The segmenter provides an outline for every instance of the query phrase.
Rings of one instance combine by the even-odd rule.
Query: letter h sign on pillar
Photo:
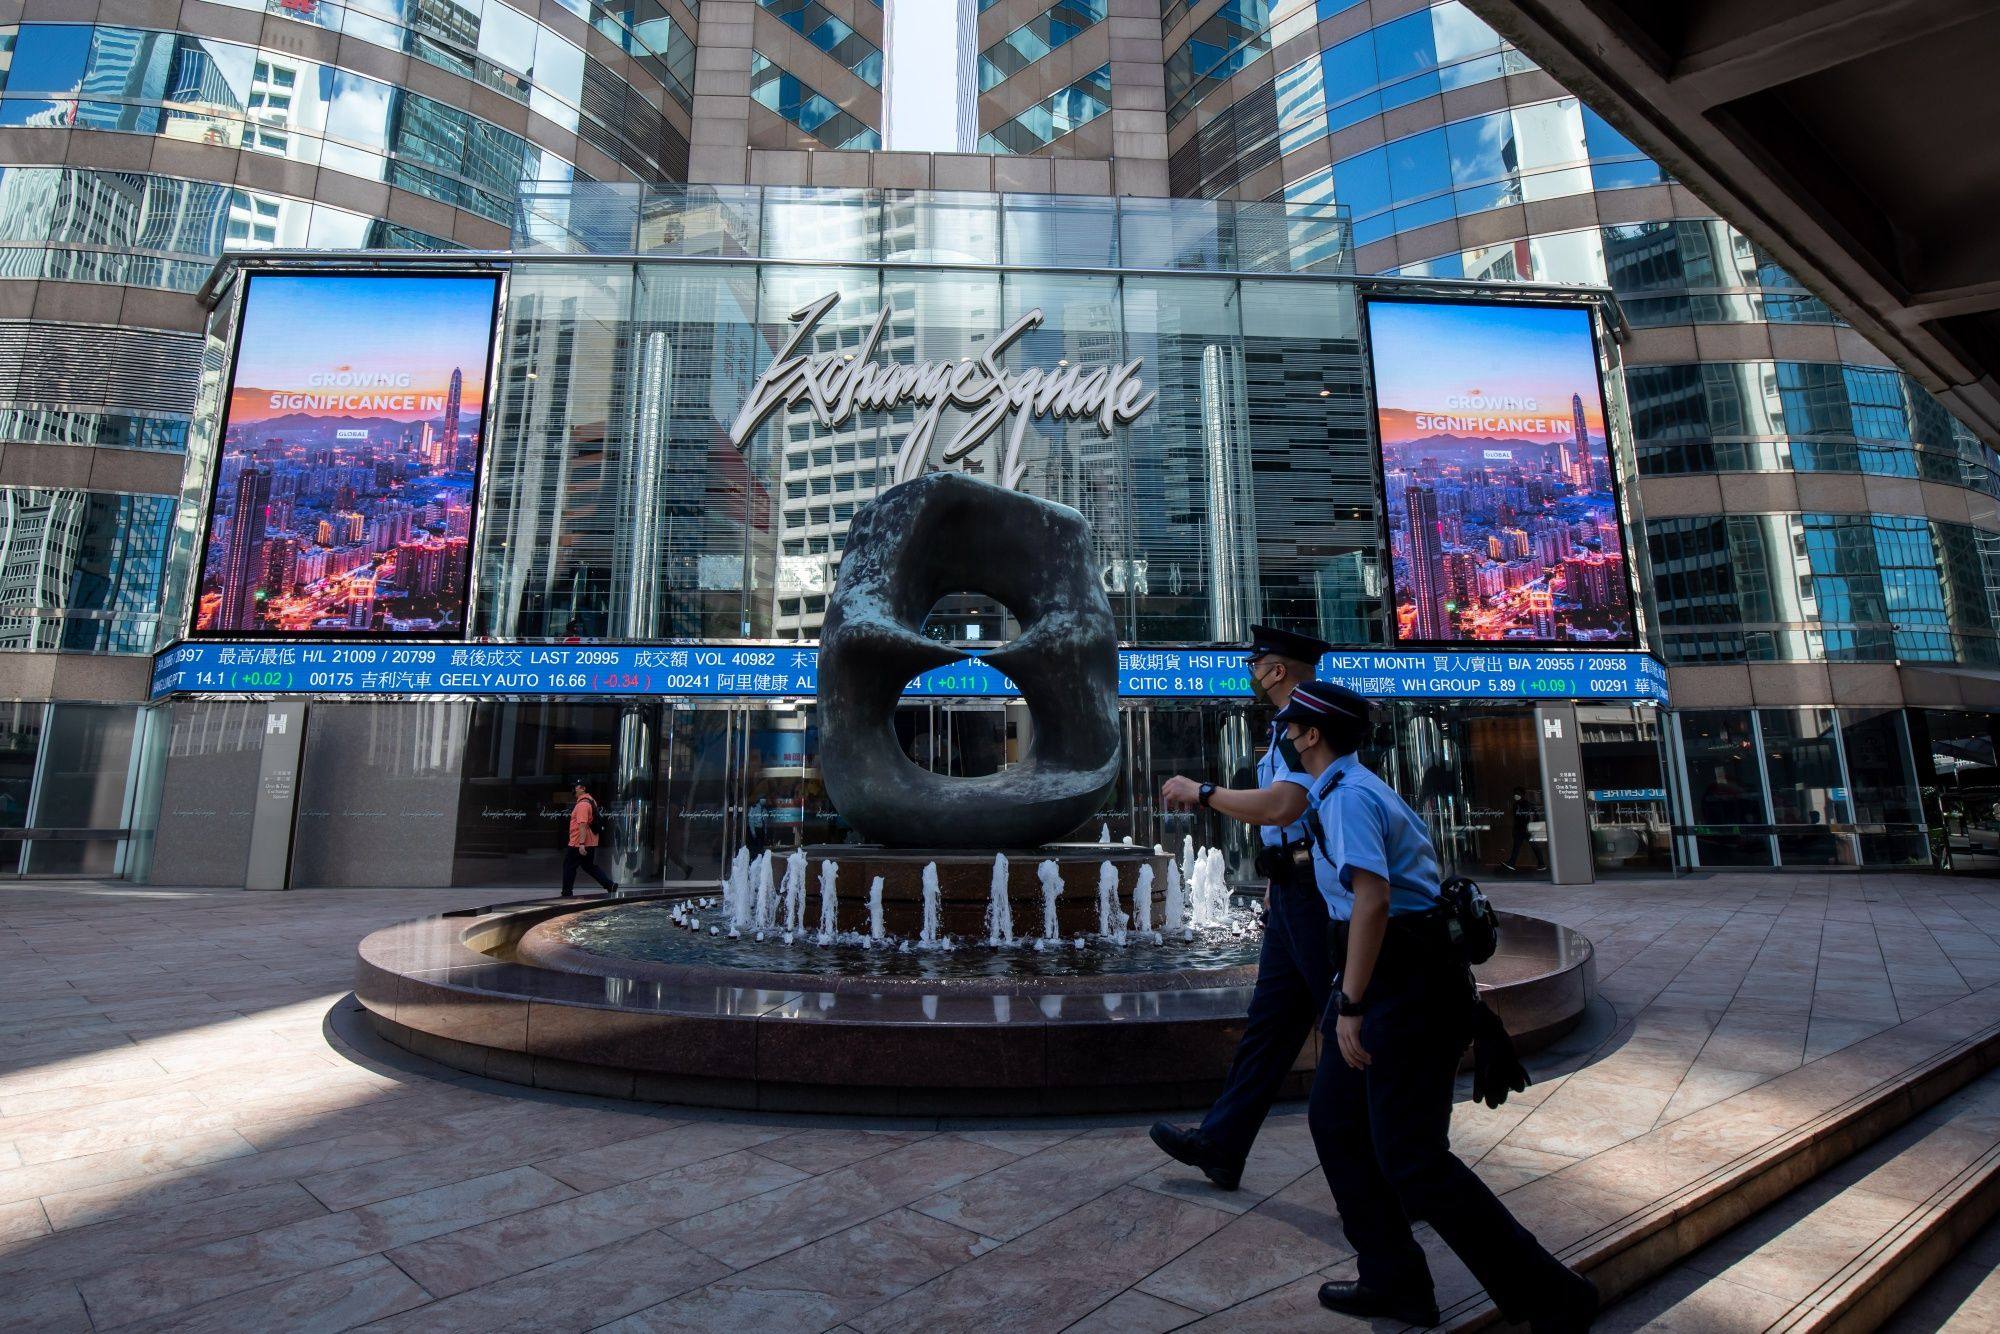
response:
[[[268,706],[260,763],[258,786],[254,796],[249,850],[245,871],[245,889],[289,889],[289,869],[295,821],[299,769],[303,747],[307,704],[302,701],[272,701]]]
[[[1594,881],[1594,853],[1587,798],[1583,785],[1580,740],[1576,726],[1576,708],[1568,702],[1536,705],[1549,869],[1553,884],[1587,884]]]

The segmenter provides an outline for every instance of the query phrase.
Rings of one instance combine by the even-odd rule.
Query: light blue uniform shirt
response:
[[[1311,794],[1313,778],[1301,770],[1293,769],[1284,756],[1284,729],[1281,724],[1272,723],[1269,744],[1257,766],[1258,785],[1261,790],[1280,782],[1293,783]],[[1259,826],[1258,835],[1264,845],[1271,846],[1295,842],[1308,836],[1303,813],[1299,819],[1286,826]]]
[[[1424,911],[1437,903],[1441,872],[1429,834],[1419,815],[1351,752],[1332,763],[1308,792],[1323,831],[1324,844],[1315,843],[1315,880],[1334,921],[1350,921],[1353,914],[1352,876],[1356,870],[1371,871],[1389,881],[1391,916]]]

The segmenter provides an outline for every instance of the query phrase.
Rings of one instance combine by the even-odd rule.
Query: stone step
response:
[[[1884,1334],[1982,1334],[2000,1327],[2000,1219],[1994,1220],[1981,1231],[1882,1326]]]
[[[1607,1310],[1598,1328],[1609,1331],[1667,1327],[1785,1333],[1876,1329],[1980,1231],[2000,1206],[2000,1073],[1988,1073],[1718,1237]]]
[[[1509,1191],[1502,1197],[1547,1246],[1597,1283],[1609,1308],[1629,1297],[1751,1218],[1840,1168],[1860,1153],[1921,1118],[2000,1067],[2000,989],[1989,989],[1938,1008]],[[1470,1331],[1498,1324],[1499,1315],[1483,1292],[1475,1292],[1445,1307],[1445,1327]],[[1977,1211],[1991,1183],[1981,1182],[1964,1207]],[[1945,1248],[1921,1273],[1926,1276],[1951,1253]],[[1686,1328],[1710,1327],[1699,1319]]]

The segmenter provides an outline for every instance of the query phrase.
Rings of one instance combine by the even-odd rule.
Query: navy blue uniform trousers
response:
[[[1273,879],[1257,974],[1244,1033],[1239,1041],[1224,1089],[1204,1119],[1200,1130],[1218,1152],[1235,1162],[1244,1161],[1285,1078],[1328,1003],[1332,972],[1327,954],[1328,910],[1309,873],[1294,879]]]
[[[1523,1320],[1571,1280],[1563,1267],[1449,1148],[1449,1126],[1456,1066],[1470,1041],[1471,979],[1448,945],[1391,928],[1368,988],[1360,1038],[1372,1061],[1364,1071],[1351,1068],[1339,1053],[1332,1014],[1324,1019],[1322,1050],[1309,1105],[1309,1127],[1364,1284],[1381,1292],[1422,1294],[1434,1289],[1424,1253],[1411,1234],[1411,1221],[1426,1220],[1460,1258],[1510,1320]]]

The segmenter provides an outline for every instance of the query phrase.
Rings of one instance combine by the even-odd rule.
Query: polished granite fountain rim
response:
[[[505,905],[401,923],[366,936],[357,950],[356,995],[388,1039],[457,1068],[522,1084],[661,1101],[758,1109],[945,1114],[1024,1114],[1200,1105],[1211,1098],[1227,1072],[1251,994],[1248,977],[1215,986],[1132,987],[1149,975],[1125,975],[1123,990],[1043,990],[1031,995],[967,994],[937,987],[920,993],[837,992],[820,985],[774,987],[697,978],[641,979],[558,972],[507,961],[481,951],[502,949],[539,920],[607,903],[593,896]],[[1552,923],[1503,913],[1503,925],[1517,940],[1530,930],[1548,935],[1554,967],[1505,980],[1485,994],[1525,1049],[1550,1041],[1576,1023],[1595,990],[1594,958],[1587,939]],[[1302,1092],[1318,1055],[1316,1038],[1307,1042],[1285,1087],[1288,1096]]]

